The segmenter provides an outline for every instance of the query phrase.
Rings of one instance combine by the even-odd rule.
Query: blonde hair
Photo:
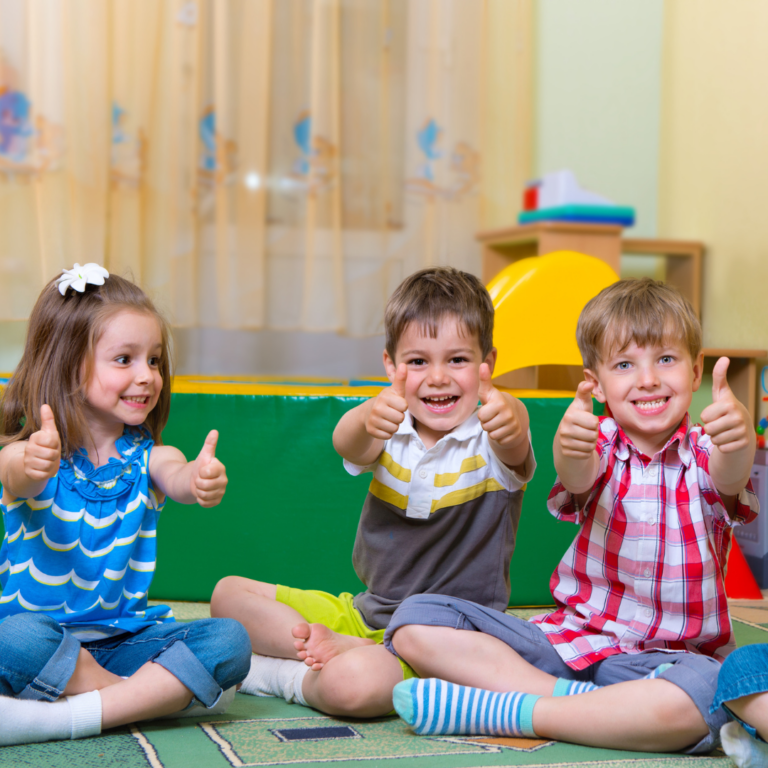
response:
[[[624,349],[633,342],[642,347],[682,342],[689,352],[694,362],[702,349],[702,335],[700,323],[690,303],[673,287],[649,278],[621,280],[607,287],[587,303],[580,315],[577,327],[577,342],[585,368],[595,370],[597,364],[616,352]]]
[[[484,359],[491,352],[493,345],[494,308],[488,291],[474,275],[449,267],[431,267],[415,272],[404,280],[393,293],[385,307],[385,348],[393,361],[399,340],[410,323],[417,323],[423,333],[436,339],[439,322],[446,316],[454,316],[468,334],[476,336]]]
[[[26,439],[41,428],[40,408],[47,403],[52,409],[61,441],[63,457],[69,458],[85,445],[89,434],[84,388],[92,373],[94,348],[110,319],[121,311],[133,311],[149,314],[157,320],[161,332],[162,350],[159,362],[162,387],[157,404],[147,417],[144,424],[158,445],[169,415],[171,392],[172,362],[170,352],[170,333],[167,323],[146,294],[133,283],[113,273],[99,286],[87,284],[83,293],[69,289],[63,297],[59,292],[55,278],[48,283],[40,294],[31,314],[22,358],[0,399],[0,446]]]

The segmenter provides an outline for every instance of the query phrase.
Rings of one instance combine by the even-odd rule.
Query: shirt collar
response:
[[[625,461],[629,459],[631,450],[640,456],[640,452],[613,418],[607,417],[601,421],[600,429],[613,445],[613,449],[616,455],[620,460]],[[690,416],[686,413],[680,424],[659,453],[664,453],[677,442],[677,451],[682,463],[689,467],[694,458],[690,443]]]
[[[479,421],[477,415],[479,408],[462,423],[441,438],[441,440],[455,440],[460,441],[468,439],[474,436],[477,432],[479,425]],[[399,426],[398,432],[395,434],[406,437],[418,436],[413,419],[409,411],[406,411],[404,420]]]

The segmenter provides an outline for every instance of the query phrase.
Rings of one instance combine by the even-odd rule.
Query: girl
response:
[[[722,726],[721,735],[724,750],[734,761],[738,768],[756,768],[768,765],[768,672],[768,644],[754,644],[738,648],[725,659],[719,674],[717,692],[712,707],[713,711],[721,705],[736,719]]]
[[[44,288],[32,312],[23,356],[0,401],[0,474],[2,510],[6,533],[0,554],[0,697],[0,716],[0,745],[87,736],[115,726],[174,713],[198,703],[209,709],[218,703],[222,692],[242,681],[248,672],[251,652],[248,635],[238,622],[222,618],[177,625],[168,606],[147,606],[147,595],[155,568],[157,520],[167,498],[208,507],[220,503],[227,481],[224,465],[215,458],[217,431],[210,432],[197,459],[188,463],[180,451],[160,442],[169,413],[171,369],[168,328],[148,297],[134,284],[94,264],[76,265]]]

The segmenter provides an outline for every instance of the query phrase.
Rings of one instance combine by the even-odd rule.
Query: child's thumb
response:
[[[201,465],[209,464],[215,457],[215,452],[219,435],[218,430],[212,430],[207,436],[202,449],[198,457]]]
[[[407,374],[408,376],[408,370],[405,363],[402,363],[397,367],[392,385],[392,390],[401,397],[405,397]]]
[[[592,393],[594,386],[593,382],[582,381],[577,388],[576,396],[574,400],[574,404],[577,408],[586,412],[593,413]]]
[[[54,434],[58,434],[58,433],[53,412],[49,405],[43,404],[40,411],[41,421],[41,431],[43,431]]]
[[[726,394],[731,391],[727,381],[727,373],[730,362],[729,358],[725,357],[720,357],[713,368],[712,376],[713,380],[713,401],[717,402]]]
[[[487,363],[482,363],[479,368],[479,374],[480,384],[478,392],[478,396],[481,403],[485,406],[493,390],[490,367]]]

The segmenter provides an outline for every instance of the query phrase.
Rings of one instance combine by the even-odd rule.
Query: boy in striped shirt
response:
[[[756,441],[748,412],[727,386],[728,358],[720,358],[713,371],[713,403],[702,412],[703,427],[689,423],[688,409],[704,373],[700,324],[687,301],[668,285],[647,279],[619,281],[603,291],[584,308],[576,330],[586,375],[561,422],[553,446],[558,477],[547,504],[554,517],[579,524],[580,530],[549,583],[557,609],[527,622],[473,605],[426,594],[404,601],[389,625],[384,642],[422,676],[445,680],[408,680],[395,688],[395,707],[419,733],[484,733],[537,736],[618,749],[705,752],[715,747],[726,716],[722,709],[711,710],[721,660],[735,647],[723,583],[733,526],[753,520],[759,508],[749,482]],[[599,418],[592,413],[592,395],[606,405],[606,416]]]

